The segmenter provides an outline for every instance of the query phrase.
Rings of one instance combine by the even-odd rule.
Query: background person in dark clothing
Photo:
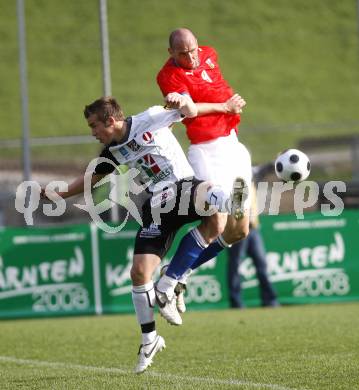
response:
[[[259,282],[260,294],[262,306],[271,307],[279,306],[276,293],[268,277],[267,273],[266,252],[262,236],[260,230],[257,209],[257,199],[255,187],[252,183],[252,198],[250,218],[250,228],[249,235],[244,239],[232,245],[228,250],[228,282],[230,306],[234,308],[240,308],[244,307],[241,295],[241,286],[240,275],[238,270],[241,260],[246,256],[251,257],[256,270],[256,274]]]

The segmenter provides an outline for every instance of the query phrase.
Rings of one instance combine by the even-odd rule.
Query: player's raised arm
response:
[[[165,103],[168,108],[179,109],[183,115],[189,118],[195,117],[198,115],[198,111],[197,106],[188,95],[182,95],[176,92],[172,92],[174,93],[169,93],[165,98]]]
[[[226,102],[220,103],[194,103],[190,96],[177,93],[173,92],[168,94],[165,98],[165,102],[167,107],[176,109],[180,109],[184,116],[191,118],[197,116],[216,113],[233,114],[237,114],[242,113],[242,108],[245,107],[246,103],[245,99],[238,94],[235,94],[229,98]]]
[[[242,108],[246,105],[246,101],[238,94],[235,94],[229,98],[226,102],[220,103],[196,103],[198,111],[198,116],[203,115],[215,113],[233,114],[237,114],[242,113]]]

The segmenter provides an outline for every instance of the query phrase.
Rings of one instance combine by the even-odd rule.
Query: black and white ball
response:
[[[310,173],[311,165],[308,156],[304,153],[299,150],[295,149],[289,149],[279,154],[275,161],[275,171],[278,178],[286,182],[290,181],[295,182],[299,182],[307,179]]]

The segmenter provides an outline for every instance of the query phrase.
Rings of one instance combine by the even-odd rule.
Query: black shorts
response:
[[[178,230],[186,224],[203,219],[195,210],[194,196],[196,188],[203,182],[193,178],[182,180],[164,188],[162,191],[154,194],[144,204],[142,210],[142,216],[143,226],[138,230],[135,242],[134,254],[154,254],[158,256],[162,259],[168,251],[173,241]]]

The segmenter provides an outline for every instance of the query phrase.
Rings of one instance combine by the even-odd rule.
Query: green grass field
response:
[[[184,325],[178,328],[167,325],[162,318],[158,320],[158,331],[166,340],[167,348],[156,356],[152,367],[145,373],[139,376],[132,373],[139,342],[138,330],[134,315],[7,321],[0,322],[0,389],[191,389],[226,388],[288,390],[300,389],[325,390],[350,390],[359,389],[359,304],[353,303],[283,307],[276,309],[248,309],[243,311],[231,310],[200,312],[191,312],[184,314]]]

